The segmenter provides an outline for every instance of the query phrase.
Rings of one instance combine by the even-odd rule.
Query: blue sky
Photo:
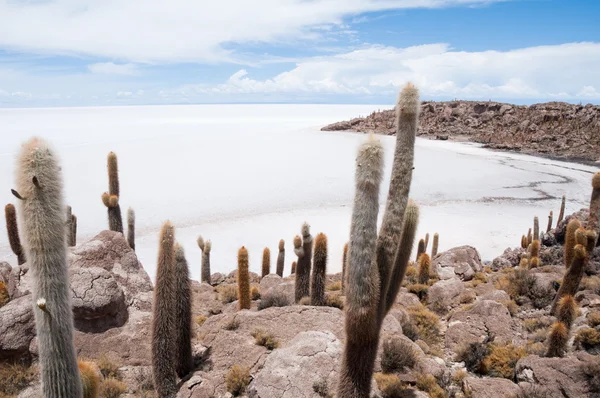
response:
[[[410,80],[420,88],[423,99],[442,100],[454,99],[495,100],[527,104],[541,101],[600,102],[600,2],[592,0],[259,0],[222,0],[218,2],[175,0],[168,2],[133,0],[0,0],[0,107],[67,106],[204,103],[393,103],[399,87]]]

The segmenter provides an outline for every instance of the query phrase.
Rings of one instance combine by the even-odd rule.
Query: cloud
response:
[[[112,62],[104,62],[102,63],[97,63],[88,65],[88,69],[93,73],[103,74],[122,75],[137,75],[139,71],[138,70],[136,65],[130,63],[126,64],[116,64]]]
[[[253,80],[245,69],[241,69],[230,77],[225,83],[212,86],[189,86],[185,89],[203,93],[251,94],[256,93],[321,93],[351,95],[359,97],[363,95],[392,95],[407,81],[412,81],[419,86],[424,96],[435,98],[487,99],[492,98],[533,99],[546,98],[551,99],[600,98],[600,70],[596,67],[600,62],[600,43],[589,42],[524,48],[507,51],[487,51],[477,52],[455,51],[446,44],[432,44],[403,48],[372,46],[338,55],[309,58],[297,63],[293,69],[264,80]]]
[[[92,56],[127,62],[148,63],[192,62],[236,62],[236,55],[230,46],[242,43],[272,43],[287,40],[315,39],[327,35],[348,31],[343,22],[344,18],[367,12],[397,9],[479,5],[506,0],[259,0],[255,1],[239,0],[206,1],[184,0],[158,1],[130,0],[82,0],[78,1],[64,0],[24,1],[0,0],[0,48],[39,54]]]

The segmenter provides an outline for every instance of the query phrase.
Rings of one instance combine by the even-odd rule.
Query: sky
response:
[[[600,1],[592,0],[221,0],[0,0],[0,107],[43,107],[223,103],[318,103],[393,104],[401,86],[410,81],[418,86],[423,100],[490,100],[526,104],[550,101],[600,104]]]

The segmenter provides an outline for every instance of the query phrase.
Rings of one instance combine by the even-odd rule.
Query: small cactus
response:
[[[548,222],[547,226],[546,233],[549,233],[551,231],[553,223],[553,211],[550,211],[548,218]]]
[[[71,231],[72,246],[76,246],[77,240],[77,231],[78,219],[76,215],[74,213],[72,216],[72,233]]]
[[[532,243],[533,239],[532,230],[533,229],[529,228],[527,236],[527,246],[528,246]]]
[[[559,301],[557,307],[557,311],[556,316],[559,322],[561,322],[566,325],[569,330],[577,316],[577,305],[573,296],[571,295],[564,295]]]
[[[573,250],[576,244],[576,233],[577,229],[581,228],[581,224],[578,219],[572,218],[567,225],[565,237],[564,251],[565,267],[568,268],[570,267],[573,260],[574,253]]]
[[[530,269],[537,268],[541,266],[541,261],[539,257],[531,257],[529,260],[529,267]]]
[[[310,297],[310,278],[312,263],[313,238],[310,232],[310,228],[308,224],[304,223],[301,228],[302,238],[298,236],[295,237],[294,242],[295,252],[298,257],[297,267],[296,268],[295,291],[295,302],[298,303],[304,297]],[[302,246],[297,246],[299,242]]]
[[[562,357],[566,349],[568,341],[568,328],[561,322],[556,322],[551,328],[550,333],[548,337],[548,346],[547,357]]]
[[[15,206],[12,204],[7,204],[5,207],[5,214],[7,233],[11,249],[17,257],[18,263],[20,266],[26,262],[26,258],[25,251],[22,245],[20,240],[17,219]]]
[[[551,309],[551,314],[555,314],[556,308],[559,300],[566,295],[570,295],[574,296],[577,292],[583,273],[587,254],[584,246],[578,243],[573,250],[574,254],[573,260],[570,267],[566,271],[561,285],[553,301]]]
[[[282,238],[279,242],[278,249],[278,254],[276,268],[276,273],[281,277],[283,277],[284,268],[285,260],[285,242]]]
[[[247,309],[251,309],[251,300],[249,274],[249,268],[248,251],[243,245],[238,252],[238,273],[237,277],[238,281],[238,290],[239,310]]]
[[[265,276],[270,274],[270,263],[271,259],[270,250],[268,247],[265,247],[263,251],[262,262],[262,273],[261,277],[265,277]]]
[[[201,269],[201,282],[210,284],[212,283],[211,278],[210,251],[211,253],[212,244],[210,240],[204,240],[202,236],[198,236],[197,241],[198,245],[202,252]]]
[[[522,235],[521,242],[521,248],[526,249],[527,249],[528,245],[527,237],[524,235]]]
[[[416,258],[416,262],[418,262],[419,258],[421,255],[421,254],[425,253],[425,248],[426,250],[424,239],[420,239],[418,243],[417,253]]]
[[[426,252],[428,248],[429,238],[429,233],[426,233],[425,239],[424,240],[425,248],[425,252]]]
[[[429,257],[426,253],[423,253],[419,258],[418,264],[419,266],[419,271],[418,278],[419,284],[427,285],[427,284],[429,280],[429,276],[431,265],[431,261]]]
[[[296,273],[297,262],[295,260],[293,263],[292,261],[291,268],[291,273],[292,275]]]
[[[184,250],[181,245],[175,243],[175,260],[173,276],[175,285],[175,337],[177,354],[176,361],[176,370],[179,377],[182,378],[191,372],[193,366],[191,342],[192,333],[191,329],[192,325],[192,313],[191,304],[192,295],[189,274],[189,269]]]
[[[325,295],[325,285],[328,250],[327,243],[327,235],[320,233],[315,237],[314,258],[314,265],[312,275],[312,281],[310,289],[311,305],[316,306],[323,306],[326,304]]]
[[[519,263],[519,267],[521,268],[525,268],[525,269],[529,267],[529,258],[528,260],[527,256],[522,256]]]
[[[566,196],[564,194],[562,197],[560,211],[559,210],[559,215],[557,221],[557,226],[563,220],[565,211],[566,200]]]
[[[132,208],[128,208],[127,215],[127,221],[128,225],[127,234],[127,240],[129,245],[131,249],[135,251],[135,213],[133,209]]]
[[[101,374],[99,368],[92,362],[82,360],[78,360],[78,366],[83,392],[83,398],[98,398],[100,384],[101,382]]]
[[[109,191],[102,194],[102,201],[108,210],[109,228],[110,230],[123,233],[123,227],[121,214],[121,210],[119,204],[120,187],[118,173],[118,162],[116,154],[114,152],[110,152],[107,159],[108,174],[109,180]]]
[[[73,241],[73,220],[72,207],[68,205],[66,207],[65,235],[66,234],[67,245],[70,247],[74,246]]]
[[[439,240],[439,235],[438,233],[434,233],[432,246],[432,250],[431,259],[432,259],[436,256],[438,252]]]
[[[533,238],[534,241],[540,239],[539,230],[539,220],[537,216],[535,216],[534,219]]]

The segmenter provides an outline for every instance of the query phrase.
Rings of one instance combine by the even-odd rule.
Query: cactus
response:
[[[291,268],[291,273],[292,275],[296,273],[296,269],[297,263],[295,260],[293,263],[292,261]]]
[[[83,398],[97,398],[99,393],[99,388],[101,380],[101,375],[100,371],[96,365],[92,362],[82,360],[78,360],[78,367],[80,374],[80,378],[82,386],[83,394]]]
[[[152,332],[152,345],[151,350],[154,386],[160,397],[174,398],[177,393],[176,381],[177,377],[176,360],[176,341],[173,337],[176,332],[175,304],[176,298],[176,289],[174,275],[175,259],[174,236],[174,228],[170,222],[166,221],[161,228],[156,272],[153,309]]]
[[[203,252],[201,266],[201,282],[212,284],[211,278],[210,255],[212,245],[210,240],[204,241],[203,236],[198,236],[197,243],[202,252]]]
[[[559,322],[563,323],[570,329],[574,321],[577,316],[577,305],[573,296],[571,295],[564,295],[559,301],[557,307],[557,311],[556,316]]]
[[[562,197],[561,205],[558,218],[557,221],[557,226],[563,220],[565,211],[566,197],[564,194]]]
[[[533,241],[538,240],[540,239],[539,230],[539,220],[537,216],[535,216],[534,219],[533,237]]]
[[[595,231],[597,234],[599,230],[600,216],[600,171],[594,174],[592,181],[592,192],[590,201],[588,222],[586,227],[588,230]]]
[[[238,252],[238,273],[237,277],[238,281],[238,290],[239,310],[247,309],[251,309],[250,281],[249,280],[249,266],[248,251],[243,245]]]
[[[102,200],[108,211],[109,228],[110,230],[123,233],[123,229],[121,213],[119,202],[120,190],[118,172],[118,162],[116,154],[114,152],[110,152],[107,159],[108,174],[109,180],[109,191],[103,193]]]
[[[278,254],[276,268],[276,273],[281,277],[283,277],[285,258],[285,242],[282,238],[279,242],[278,250]]]
[[[298,236],[295,237],[294,242],[295,252],[298,257],[297,267],[296,268],[295,291],[295,302],[298,303],[304,297],[310,297],[310,277],[312,264],[312,253],[313,239],[310,233],[310,226],[305,222],[302,226],[301,230],[302,234],[302,239]]]
[[[345,331],[346,337],[339,378],[337,396],[347,398],[365,398],[369,396],[382,321],[395,298],[390,292],[396,290],[401,282],[401,276],[407,265],[414,240],[408,239],[416,233],[407,229],[416,227],[416,223],[407,222],[406,212],[413,168],[414,144],[420,106],[418,90],[409,83],[402,91],[397,106],[397,122],[396,145],[387,202],[380,230],[377,235],[377,224],[379,208],[379,192],[383,169],[383,147],[371,136],[368,141],[360,147],[356,161],[355,196],[352,213],[348,261],[345,312]]]
[[[327,243],[327,235],[320,233],[315,237],[314,250],[314,265],[312,275],[312,282],[310,288],[311,305],[316,306],[323,306],[326,304],[325,295],[325,285],[328,250]]]
[[[547,357],[562,357],[566,349],[568,341],[568,330],[566,326],[561,322],[556,322],[552,327],[548,339],[548,346]]]
[[[525,235],[522,235],[521,242],[521,248],[526,249],[527,249],[528,245],[527,238]]]
[[[345,291],[346,282],[347,266],[347,256],[348,254],[349,242],[345,243],[343,248],[342,265],[341,286],[341,294],[343,295]]]
[[[419,258],[421,255],[421,254],[425,253],[426,247],[424,239],[420,239],[418,243],[418,245],[416,259],[415,261],[418,262]]]
[[[432,259],[436,256],[438,252],[439,240],[439,235],[438,233],[434,233],[432,246],[431,259]]]
[[[15,206],[12,204],[7,204],[5,207],[5,214],[7,233],[11,249],[16,256],[18,261],[18,265],[22,265],[26,262],[26,258],[25,251],[22,245],[20,240],[17,219]]]
[[[539,257],[531,257],[529,260],[529,268],[531,269],[536,268],[541,266],[541,261]]]
[[[573,260],[570,267],[566,271],[561,285],[553,301],[551,309],[551,314],[555,314],[558,301],[563,297],[567,295],[571,295],[574,296],[577,292],[583,273],[587,254],[584,246],[578,243],[573,250],[574,253]]]
[[[424,240],[425,252],[426,252],[428,248],[429,238],[429,233],[426,233],[425,239]]]
[[[530,252],[529,267],[532,268],[536,268],[540,266],[541,264],[540,257],[539,259],[541,245],[539,240],[536,239],[531,243],[530,248]]]
[[[271,258],[270,253],[270,249],[266,247],[265,247],[263,251],[262,262],[262,273],[261,277],[265,277],[265,276],[270,274],[270,260]]]
[[[551,231],[553,222],[553,211],[550,211],[548,218],[548,222],[547,226],[546,233],[549,233]]]
[[[528,260],[527,256],[523,256],[520,258],[519,267],[522,268],[528,268],[529,266],[529,258]]]
[[[0,308],[6,304],[10,301],[10,297],[9,293],[8,288],[5,282],[1,281],[0,282]]]
[[[175,285],[175,327],[176,365],[176,371],[179,377],[182,378],[191,372],[193,367],[191,341],[192,333],[191,329],[192,325],[192,318],[191,301],[192,295],[189,274],[189,270],[188,263],[185,257],[184,247],[176,243],[175,248],[175,260],[173,276]]]
[[[72,230],[71,232],[72,246],[76,246],[77,240],[77,222],[78,220],[76,215],[74,213],[72,216]]]
[[[429,280],[429,276],[431,265],[431,261],[429,257],[426,253],[424,253],[419,257],[418,266],[419,264],[419,269],[418,278],[419,284],[427,285]]]
[[[134,210],[130,207],[127,212],[127,221],[128,225],[127,232],[127,240],[129,245],[131,249],[135,251],[135,214]]]
[[[24,232],[23,238],[33,283],[32,290],[32,300],[34,304],[34,315],[37,334],[43,396],[46,398],[79,397],[83,395],[73,340],[73,318],[66,249],[65,222],[62,173],[57,156],[43,139],[33,138],[22,146],[17,162],[16,171],[17,196],[21,198],[19,213]]]
[[[574,254],[573,250],[576,244],[575,235],[576,230],[582,226],[578,219],[572,218],[567,225],[565,236],[564,253],[565,267],[569,268],[573,260],[573,256]]]
[[[65,234],[67,242],[67,245],[71,247],[75,245],[72,244],[73,221],[72,207],[68,205],[66,207],[66,213],[65,230]]]

